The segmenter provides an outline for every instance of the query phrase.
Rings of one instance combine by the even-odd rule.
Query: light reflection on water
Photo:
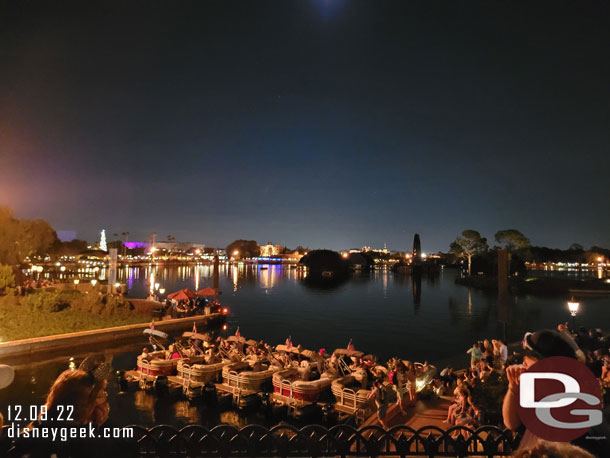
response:
[[[375,271],[369,274],[356,274],[346,282],[333,289],[319,289],[304,283],[302,274],[289,266],[277,265],[262,266],[240,264],[220,266],[219,286],[223,292],[220,301],[231,310],[228,318],[229,332],[233,333],[238,326],[246,338],[263,339],[272,344],[282,343],[289,334],[295,343],[311,349],[345,347],[351,338],[357,348],[378,355],[383,361],[394,355],[418,361],[428,360],[439,367],[450,361],[457,365],[467,365],[466,351],[474,340],[495,337],[505,338],[509,342],[521,340],[524,332],[549,327],[570,319],[565,297],[552,298],[527,296],[509,299],[506,303],[498,304],[497,295],[456,285],[457,270],[444,270],[434,277],[424,277],[417,283],[409,276],[398,275],[388,271]],[[117,424],[137,423],[141,424],[170,423],[177,425],[200,422],[210,426],[223,422],[239,425],[250,423],[264,424],[269,421],[259,412],[252,412],[244,416],[229,409],[215,410],[200,404],[191,405],[185,401],[159,399],[146,392],[119,394],[115,383],[110,384],[111,421]],[[156,281],[169,293],[186,287],[200,289],[213,285],[213,267],[209,265],[168,267],[154,266],[122,268],[118,270],[119,281],[127,283],[130,297],[146,297]],[[0,391],[0,410],[6,413],[6,403],[29,405],[42,402],[52,382],[60,372],[68,367],[70,354],[47,362],[18,365],[16,380],[10,388]],[[579,326],[610,328],[610,297],[580,297]],[[135,365],[135,358],[146,341],[137,342],[114,349],[98,349],[111,357],[114,369],[132,369]],[[84,355],[76,354],[77,365]]]

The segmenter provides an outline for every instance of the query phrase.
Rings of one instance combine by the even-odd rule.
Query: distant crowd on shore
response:
[[[220,312],[221,306],[220,302],[216,299],[211,300],[206,297],[197,296],[197,298],[189,299],[182,299],[178,300],[172,299],[165,299],[161,304],[161,306],[158,312],[161,316],[168,315],[172,316],[172,318],[179,318],[203,314],[217,313]],[[159,296],[155,294],[151,294],[147,299],[153,301],[160,302]]]

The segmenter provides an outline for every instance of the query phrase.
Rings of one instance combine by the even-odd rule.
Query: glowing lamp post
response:
[[[160,294],[163,295],[164,295],[165,291],[165,288],[160,288],[159,291]]]
[[[80,283],[80,280],[78,279],[74,279],[73,281],[75,288],[77,288],[79,283]]]
[[[155,283],[154,286],[155,289],[158,290],[159,290],[160,286],[160,283]]]
[[[575,301],[573,297],[568,302],[568,308],[572,317],[572,326],[574,330],[575,328],[575,320],[580,306],[579,302]]]
[[[94,287],[96,286],[97,282],[97,280],[96,279],[92,279],[91,281],[91,285]]]

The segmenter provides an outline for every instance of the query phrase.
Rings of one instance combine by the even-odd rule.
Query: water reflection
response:
[[[174,414],[176,418],[184,421],[188,424],[198,423],[200,417],[198,409],[192,403],[187,400],[181,400],[175,402],[173,406],[174,410]]]
[[[142,390],[138,390],[134,392],[134,404],[135,408],[150,415],[151,422],[155,422],[156,420],[154,416],[155,396],[147,391]]]
[[[259,266],[258,269],[259,282],[261,287],[267,290],[273,289],[278,283],[280,279],[282,272],[282,265],[270,265],[268,266]]]
[[[238,266],[233,264],[232,269],[233,291],[236,292],[237,290],[239,277],[239,273]]]
[[[348,277],[344,276],[340,276],[328,278],[317,276],[309,275],[304,272],[303,277],[302,284],[311,290],[318,291],[329,291],[336,290],[343,286],[347,281]]]
[[[156,279],[155,272],[153,271],[151,271],[148,282],[149,284],[149,294],[152,296],[154,292],[154,286]]]
[[[420,307],[421,303],[422,278],[422,274],[418,272],[413,274],[412,277],[414,311],[417,313]]]
[[[435,341],[440,334],[444,341],[469,346],[473,338],[487,338],[506,334],[507,339],[520,340],[524,332],[544,327],[556,327],[556,322],[568,319],[565,298],[522,297],[505,300],[492,293],[457,285],[453,282],[460,272],[453,269],[443,269],[439,274],[403,275],[381,270],[358,273],[345,278],[334,278],[317,281],[296,268],[283,265],[258,266],[242,263],[218,264],[218,281],[214,280],[213,264],[178,266],[149,265],[119,269],[120,282],[127,282],[129,297],[147,297],[155,283],[160,283],[168,293],[184,288],[199,289],[217,283],[223,294],[219,298],[230,310],[228,318],[229,330],[240,326],[247,335],[277,343],[284,340],[287,331],[305,345],[315,347],[343,346],[350,338],[362,336],[366,350],[384,357],[395,353],[394,348],[427,353],[423,357],[432,360],[448,357],[448,347]],[[610,316],[602,310],[604,305],[610,306],[610,297],[591,297],[583,301],[579,321],[582,325],[610,328]],[[600,275],[597,270],[570,274],[583,278]],[[421,341],[427,341],[424,350],[417,350]],[[88,269],[85,275],[92,275],[93,268]]]

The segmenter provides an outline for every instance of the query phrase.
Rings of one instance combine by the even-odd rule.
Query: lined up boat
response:
[[[281,365],[270,355],[260,355],[259,342],[252,340],[247,340],[239,334],[239,329],[234,336],[230,336],[225,340],[230,346],[228,351],[234,362],[222,367],[222,383],[215,387],[219,390],[231,394],[236,404],[241,407],[251,404],[255,396],[263,391],[266,386],[270,386],[273,374],[281,369]],[[239,358],[242,360],[234,361]]]
[[[362,419],[372,413],[374,405],[369,398],[371,392],[370,381],[366,371],[362,370],[357,370],[348,375],[336,379],[332,382],[331,389],[335,399],[335,408],[340,412],[346,413],[350,415],[355,415],[357,419]]]
[[[275,352],[295,355],[299,360],[292,361],[291,367],[279,371],[274,374],[272,379],[274,391],[272,401],[283,404],[303,405],[315,403],[326,394],[330,394],[330,387],[332,380],[337,376],[325,370],[326,366],[324,357],[312,350],[301,350],[297,347],[288,348],[284,345],[278,345]]]
[[[168,376],[176,373],[178,363],[178,359],[167,359],[167,355],[168,351],[160,340],[166,340],[169,336],[165,333],[152,328],[148,328],[143,331],[144,334],[149,336],[149,341],[153,347],[153,349],[160,348],[160,350],[155,350],[151,352],[143,352],[137,359],[137,371],[148,377]]]
[[[183,341],[170,345],[166,351],[162,342],[168,335],[151,327],[144,331],[155,351],[149,352],[145,351],[137,358],[137,369],[138,379],[142,388],[148,388],[155,385],[159,377],[167,378],[164,382],[179,390],[191,400],[209,390],[229,395],[239,407],[245,407],[255,401],[260,393],[269,393],[269,401],[276,406],[288,406],[292,412],[301,414],[320,403],[334,399],[333,405],[336,411],[356,417],[361,420],[374,412],[374,402],[369,398],[374,380],[388,377],[388,368],[376,362],[375,357],[356,350],[350,342],[347,348],[336,349],[330,358],[322,349],[319,353],[293,345],[289,337],[284,345],[278,345],[273,349],[267,345],[253,340],[247,340],[237,333],[224,339],[214,339],[208,334],[197,333],[195,328],[183,334]],[[435,367],[427,364],[415,363],[416,374],[416,390],[420,391],[431,383],[437,372]],[[386,381],[389,397],[395,396]]]
[[[203,384],[219,380],[223,367],[232,363],[230,356],[222,351],[217,351],[210,345],[211,337],[209,334],[202,334],[194,332],[185,332],[182,337],[190,340],[190,348],[196,350],[202,354],[178,359],[177,370],[178,377],[191,384]],[[199,341],[203,344],[203,349],[198,346]]]

